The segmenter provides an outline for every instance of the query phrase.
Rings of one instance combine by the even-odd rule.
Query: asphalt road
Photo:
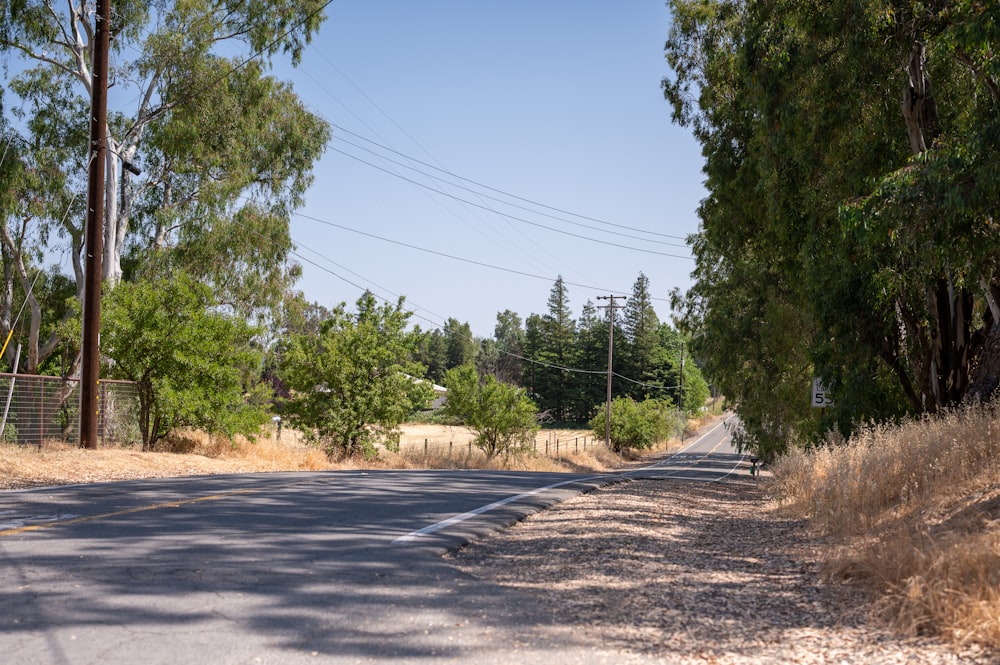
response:
[[[0,664],[157,664],[436,663],[527,664],[652,662],[600,649],[541,610],[532,597],[475,580],[453,569],[440,555],[570,496],[631,477],[667,477],[713,482],[748,470],[729,446],[726,429],[718,426],[672,457],[656,465],[600,476],[478,471],[404,471],[259,474],[136,481],[0,492]]]

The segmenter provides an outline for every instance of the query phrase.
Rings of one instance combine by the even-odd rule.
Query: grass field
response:
[[[382,451],[377,460],[349,459],[331,462],[319,447],[307,445],[300,433],[285,428],[279,439],[275,430],[266,431],[254,441],[209,436],[195,432],[175,436],[158,452],[145,452],[124,448],[106,448],[93,451],[55,443],[41,447],[8,445],[0,446],[0,489],[181,475],[365,468],[499,468],[542,471],[602,472],[619,464],[618,454],[613,454],[587,430],[559,429],[541,430],[536,438],[537,453],[508,460],[499,459],[489,460],[474,446],[468,445],[474,435],[465,427],[413,423],[404,425],[399,453]],[[667,449],[672,443],[664,441],[659,450]]]

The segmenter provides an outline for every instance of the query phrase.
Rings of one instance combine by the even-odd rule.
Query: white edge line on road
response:
[[[714,432],[720,427],[724,426],[729,418],[720,423],[668,458],[646,468],[617,474],[603,474],[565,481],[551,485],[535,489],[525,493],[511,496],[501,500],[449,518],[399,537],[393,540],[391,544],[402,544],[412,542],[426,535],[433,534],[450,526],[467,520],[508,504],[554,489],[570,484],[585,482],[614,475],[626,475],[644,470],[652,469],[665,463],[689,449]]]
[[[691,448],[698,444],[705,438],[727,424],[730,418],[727,418],[707,432],[703,434],[687,445],[670,456],[647,467],[627,472],[625,473],[635,473],[650,470],[665,465],[678,456],[685,453]]]
[[[564,481],[532,490],[528,492],[508,497],[504,499],[452,517],[394,539],[392,544],[401,544],[411,542],[423,536],[434,533],[450,526],[464,521],[516,501],[567,485],[608,477],[610,473],[592,476]]]

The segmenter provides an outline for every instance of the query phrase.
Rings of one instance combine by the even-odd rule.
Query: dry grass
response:
[[[278,441],[273,431],[253,441],[240,437],[233,441],[223,437],[211,437],[199,432],[183,432],[158,444],[156,452],[141,452],[133,449],[111,448],[89,451],[62,444],[48,444],[40,449],[32,446],[0,446],[0,489],[158,477],[234,473],[375,468],[433,468],[452,469],[471,468],[537,471],[602,472],[617,465],[619,459],[585,430],[543,430],[538,437],[538,454],[506,459],[487,460],[480,450],[467,444],[473,436],[466,428],[421,424],[406,424],[399,453],[383,451],[377,460],[348,459],[331,462],[320,448],[306,444],[298,432],[285,429]],[[560,454],[555,458],[557,441]],[[550,456],[544,455],[547,445]]]
[[[1000,404],[967,408],[895,427],[872,427],[846,442],[837,442],[809,452],[795,452],[774,464],[774,486],[791,511],[809,518],[817,528],[832,536],[836,545],[828,552],[828,574],[849,580],[877,592],[876,613],[904,632],[912,634],[939,634],[959,643],[977,643],[1000,651]]]

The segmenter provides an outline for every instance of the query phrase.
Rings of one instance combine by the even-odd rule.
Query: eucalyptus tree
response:
[[[749,416],[769,408],[768,400],[759,398],[744,372],[757,372],[768,357],[781,357],[774,348],[764,348],[751,334],[760,329],[752,320],[767,292],[759,288],[770,281],[752,233],[765,212],[762,199],[747,195],[759,179],[750,160],[752,110],[741,107],[736,47],[743,14],[735,3],[671,2],[672,25],[666,45],[666,56],[674,77],[663,81],[664,93],[673,107],[674,122],[690,128],[704,149],[707,196],[699,206],[700,232],[691,240],[695,257],[694,284],[684,295],[675,291],[673,307],[681,312],[681,323],[687,333],[698,331],[698,345],[706,359],[706,369],[722,390],[737,402],[746,427],[759,439],[769,435]]]
[[[66,214],[83,212],[83,205],[66,195],[66,179],[53,159],[53,150],[32,149],[15,130],[0,119],[0,124],[6,131],[0,132],[0,234],[0,262],[3,280],[0,295],[0,329],[4,339],[16,324],[18,329],[17,342],[24,345],[25,351],[19,370],[29,373],[37,373],[41,366],[58,348],[62,337],[60,322],[64,315],[74,311],[65,301],[80,290],[68,285],[65,277],[51,270],[42,273],[39,269],[53,229],[48,219],[48,210],[64,210]],[[7,363],[14,364],[16,344],[9,344],[6,353]]]
[[[129,0],[115,3],[111,29],[111,101],[108,120],[103,270],[111,285],[142,270],[152,277],[181,269],[211,285],[220,302],[248,315],[275,306],[294,273],[286,268],[291,242],[288,231],[289,213],[300,204],[311,179],[311,169],[328,139],[328,127],[302,104],[290,86],[267,74],[275,57],[286,56],[295,64],[323,21],[324,0],[278,0],[274,2]],[[83,215],[70,214],[66,200],[85,198],[82,174],[86,173],[94,7],[90,0],[20,0],[0,6],[0,51],[5,59],[6,88],[20,97],[20,106],[8,102],[4,110],[18,109],[36,160],[43,158],[66,191],[39,216],[39,224],[51,225],[68,250],[80,291],[82,287]]]
[[[1000,188],[1000,70],[995,53],[1000,46],[1000,9],[993,3],[960,1],[944,4],[892,3],[892,12],[877,19],[877,39],[864,47],[889,51],[897,69],[896,84],[902,90],[900,114],[896,117],[897,132],[907,139],[908,157],[881,172],[867,194],[849,202],[842,214],[844,226],[857,242],[858,258],[871,266],[871,278],[863,290],[868,299],[877,303],[883,316],[877,321],[892,347],[891,367],[913,409],[933,411],[965,399],[976,383],[976,393],[986,396],[1000,384],[1000,280],[995,259],[1000,248],[1000,231],[996,226]]]
[[[995,273],[997,166],[997,8],[989,3],[962,1],[937,4],[856,0],[805,3],[777,0],[747,2],[675,0],[667,56],[674,75],[663,84],[677,121],[691,127],[704,148],[708,195],[698,211],[703,225],[693,242],[697,263],[694,288],[677,300],[686,329],[703,332],[693,341],[712,378],[739,405],[740,415],[755,443],[773,451],[829,425],[803,399],[812,376],[822,375],[833,384],[837,402],[830,415],[846,427],[858,419],[895,417],[904,411],[932,411],[965,398],[973,382],[972,371],[996,348],[997,294]]]

